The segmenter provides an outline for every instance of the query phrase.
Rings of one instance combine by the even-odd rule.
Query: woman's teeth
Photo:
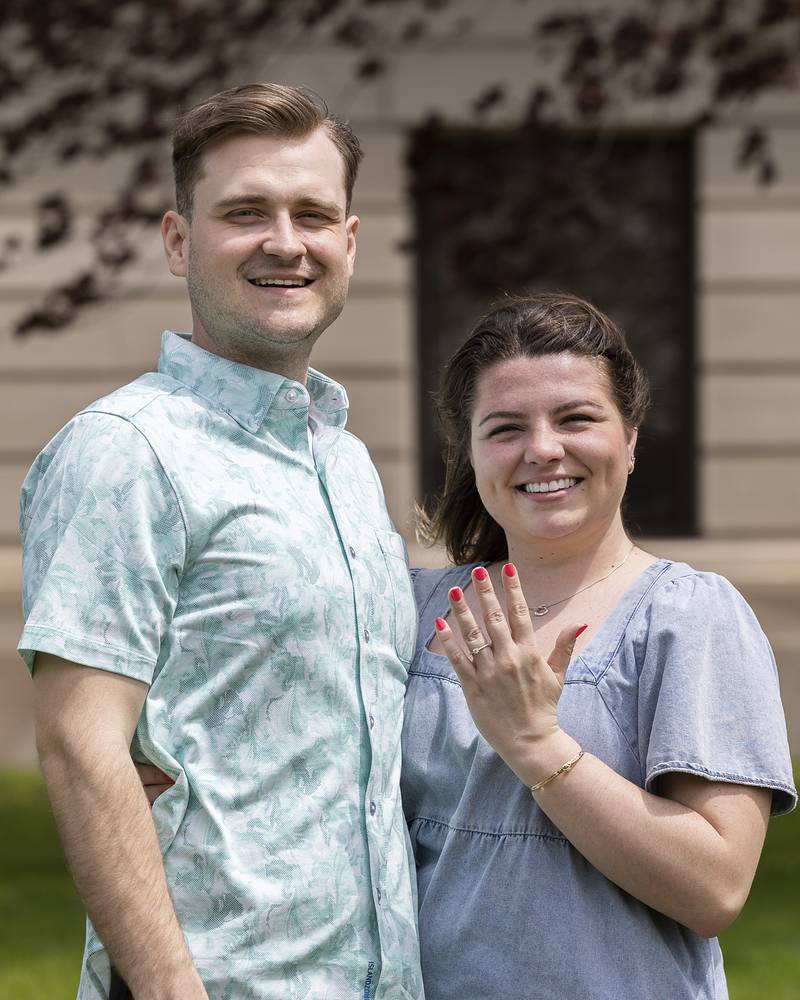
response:
[[[547,482],[529,483],[522,486],[523,491],[529,493],[539,493],[552,492],[568,488],[575,485],[579,480],[576,478],[564,478]]]

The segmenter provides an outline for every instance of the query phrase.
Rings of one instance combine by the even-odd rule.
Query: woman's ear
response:
[[[635,449],[638,438],[638,428],[635,427],[630,429],[629,428],[627,446],[629,459],[628,474],[629,476],[634,471],[635,463]]]

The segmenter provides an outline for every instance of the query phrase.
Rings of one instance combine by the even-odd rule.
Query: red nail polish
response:
[[[512,578],[516,576],[516,567],[511,563],[507,563],[503,568],[504,573],[508,578]]]
[[[435,625],[437,630],[440,631],[444,630],[446,623],[440,616],[435,619]]]
[[[460,587],[455,587],[451,588],[449,592],[449,597],[454,601],[459,602],[463,597],[463,593]]]
[[[579,636],[589,627],[588,624],[585,624],[582,626],[577,630],[575,638]]]
[[[488,575],[487,570],[483,567],[477,567],[473,572],[474,578],[481,582],[487,579]]]

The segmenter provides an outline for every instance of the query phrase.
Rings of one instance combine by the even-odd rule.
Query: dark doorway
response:
[[[423,492],[429,498],[442,486],[441,443],[431,400],[446,360],[463,341],[477,318],[502,294],[539,290],[574,291],[602,308],[624,329],[634,353],[647,369],[652,384],[654,405],[639,436],[636,472],[630,483],[626,510],[629,527],[638,535],[690,535],[696,532],[694,296],[694,145],[692,133],[573,134],[536,128],[511,131],[459,130],[431,124],[413,134],[410,155],[416,218],[419,353],[422,408],[420,425]]]

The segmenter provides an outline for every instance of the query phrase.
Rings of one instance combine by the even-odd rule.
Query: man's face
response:
[[[238,135],[220,140],[204,153],[202,176],[194,188],[192,222],[171,211],[165,216],[162,231],[171,272],[187,279],[193,317],[193,341],[202,347],[230,359],[304,379],[309,354],[316,339],[339,315],[345,302],[356,250],[355,236],[359,219],[347,216],[343,161],[338,150],[322,128],[302,139]]]

